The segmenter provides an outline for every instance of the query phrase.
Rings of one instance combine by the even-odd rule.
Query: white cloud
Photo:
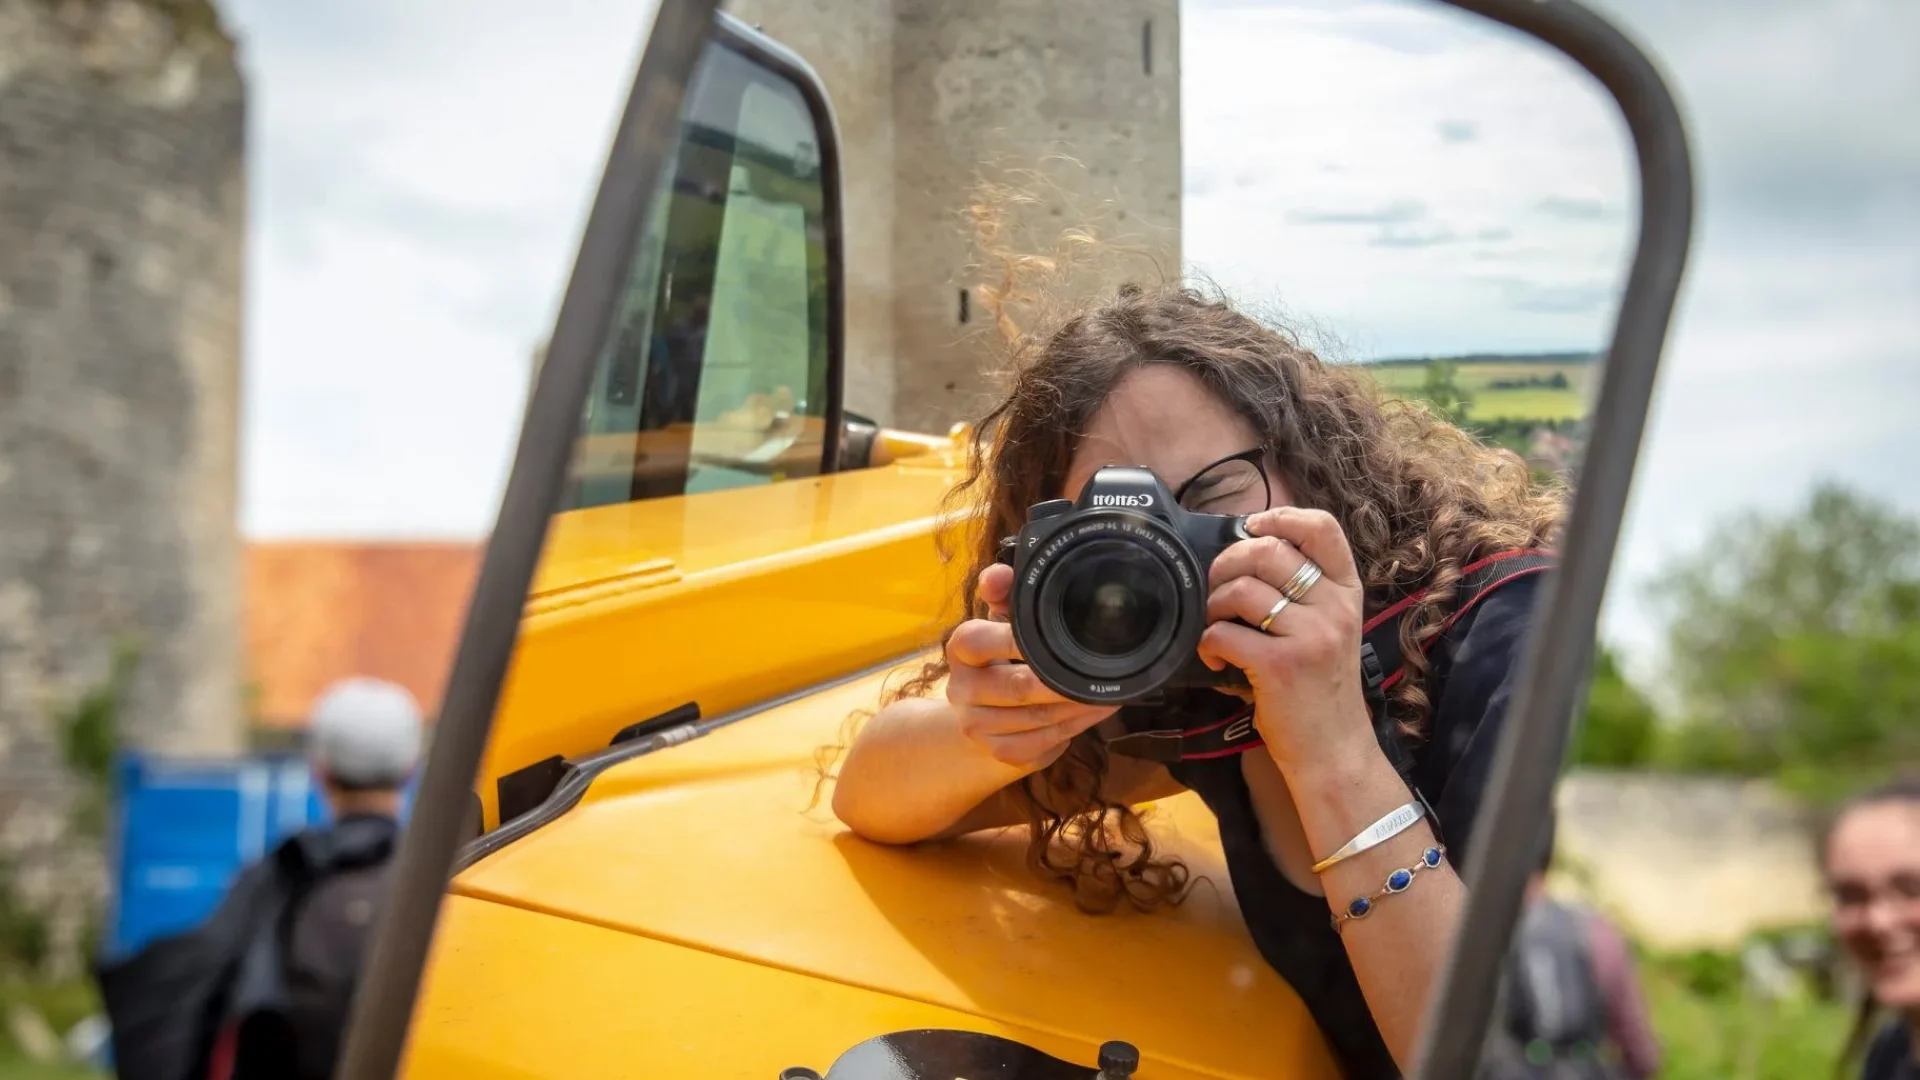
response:
[[[1556,54],[1448,11],[1375,2],[1234,7],[1189,3],[1183,19],[1183,118],[1187,183],[1185,243],[1189,263],[1256,304],[1276,301],[1326,327],[1352,356],[1462,350],[1590,347],[1604,333],[1629,236],[1632,192],[1622,126],[1598,86]]]
[[[351,2],[291,6],[271,0],[236,0],[228,5],[251,81],[255,195],[248,304],[243,526],[251,534],[475,535],[490,527],[524,402],[532,347],[546,334],[648,15],[645,6],[608,0],[552,0],[536,7],[490,0],[446,4]]]
[[[251,533],[474,534],[488,527],[511,451],[533,346],[546,332],[648,13],[625,0],[285,3],[231,0],[252,79],[255,195],[248,335],[245,525]],[[1606,337],[1634,226],[1635,187],[1624,129],[1602,90],[1556,55],[1449,9],[1383,0],[1187,0],[1182,13],[1188,259],[1242,298],[1320,327],[1344,355],[1592,346]],[[1920,510],[1920,439],[1906,420],[1920,384],[1920,130],[1907,115],[1920,97],[1920,71],[1902,51],[1920,36],[1920,8],[1903,0],[1601,0],[1664,64],[1692,127],[1700,185],[1696,246],[1642,460],[1608,614],[1608,633],[1652,658],[1638,591],[1663,560],[1738,507],[1791,505],[1816,477],[1837,476]]]
[[[1711,523],[1745,507],[1785,512],[1796,506],[1816,479],[1835,478],[1920,513],[1920,436],[1908,418],[1920,395],[1920,137],[1910,113],[1920,98],[1920,76],[1904,44],[1920,38],[1920,8],[1900,0],[1778,0],[1669,4],[1655,0],[1604,0],[1603,7],[1641,38],[1663,64],[1692,126],[1700,194],[1695,251],[1639,469],[1605,623],[1608,634],[1630,646],[1637,669],[1650,674],[1661,665],[1659,639],[1641,601],[1666,557],[1702,540]]]
[[[1613,105],[1590,79],[1525,41],[1436,4],[1311,0],[1253,5],[1188,0],[1185,21],[1189,256],[1243,297],[1277,295],[1359,355],[1595,345],[1609,333],[1634,229],[1633,154]],[[1920,38],[1920,10],[1897,0],[1666,3],[1662,0],[1615,0],[1607,9],[1664,64],[1692,129],[1699,193],[1694,252],[1664,365],[1609,598],[1604,628],[1643,675],[1658,668],[1658,630],[1640,601],[1665,559],[1701,541],[1713,523],[1740,508],[1790,509],[1817,478],[1838,478],[1920,511],[1920,479],[1901,463],[1920,460],[1920,438],[1905,417],[1920,394],[1920,132],[1905,115],[1920,98],[1920,73],[1895,44]],[[1299,209],[1399,210],[1394,225],[1304,224]],[[1447,241],[1406,248],[1371,246],[1388,228]],[[1493,243],[1468,238],[1504,228],[1513,235]]]

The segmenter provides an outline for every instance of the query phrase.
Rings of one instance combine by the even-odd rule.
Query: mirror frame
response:
[[[1649,57],[1611,22],[1574,0],[1438,0],[1527,34],[1571,59],[1607,88],[1632,134],[1640,183],[1639,236],[1606,357],[1556,573],[1549,575],[1501,736],[1464,878],[1468,896],[1458,934],[1429,1007],[1415,1076],[1425,1080],[1468,1080],[1479,1059],[1539,829],[1552,802],[1587,668],[1660,359],[1689,253],[1694,202],[1691,157],[1683,121],[1664,78]],[[642,188],[669,162],[687,82],[716,21],[717,0],[658,0],[624,113],[612,142],[542,369],[538,374],[495,526],[484,554],[415,803],[396,854],[392,883],[355,1000],[336,1076],[367,1080],[394,1077],[403,1053],[445,889],[466,824],[471,790],[517,636],[520,615],[564,480],[608,310],[650,211],[650,202],[609,196]],[[844,389],[833,380],[826,465],[837,466]],[[843,326],[836,281],[832,371],[842,373]]]
[[[1609,91],[1633,138],[1640,189],[1639,230],[1578,469],[1557,570],[1546,577],[1502,728],[1463,877],[1466,893],[1461,925],[1428,1007],[1413,1075],[1421,1080],[1466,1080],[1474,1075],[1492,1017],[1498,984],[1542,831],[1550,813],[1596,641],[1597,623],[1614,556],[1657,374],[1691,245],[1694,198],[1691,152],[1683,119],[1665,79],[1650,57],[1609,20],[1574,0],[1440,0],[1525,33],[1574,61]]]
[[[536,376],[493,531],[487,540],[412,808],[393,858],[389,890],[369,945],[334,1075],[364,1080],[394,1077],[399,1067],[453,862],[468,828],[473,783],[486,747],[502,684],[510,664],[526,599],[543,550],[552,513],[560,504],[595,363],[636,247],[649,226],[653,200],[630,194],[649,191],[677,154],[679,125],[686,88],[716,21],[717,0],[656,0],[630,91],[610,144],[543,364]]]

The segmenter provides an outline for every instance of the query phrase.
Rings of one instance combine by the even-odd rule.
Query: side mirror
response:
[[[838,467],[841,471],[868,468],[873,464],[873,452],[880,433],[880,425],[874,420],[849,411],[843,413]]]

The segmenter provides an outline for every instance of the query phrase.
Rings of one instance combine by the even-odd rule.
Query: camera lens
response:
[[[1118,657],[1134,653],[1146,644],[1163,613],[1163,599],[1152,592],[1139,590],[1129,579],[1136,576],[1122,559],[1109,559],[1087,569],[1065,587],[1061,600],[1065,625],[1078,645],[1097,656]]]
[[[1172,636],[1178,617],[1175,585],[1165,564],[1140,545],[1115,539],[1090,542],[1071,551],[1052,572],[1042,602],[1045,618],[1085,661],[1119,661],[1164,644]]]

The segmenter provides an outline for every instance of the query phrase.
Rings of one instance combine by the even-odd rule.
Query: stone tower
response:
[[[63,847],[59,718],[108,679],[117,651],[132,659],[117,719],[122,742],[180,752],[233,752],[241,746],[237,441],[245,200],[245,96],[232,45],[208,0],[0,0],[0,328],[0,855],[20,863],[23,891],[43,892],[55,861],[33,857]]]
[[[1105,205],[1104,237],[1124,229],[1126,246],[1152,260],[1116,262],[1077,285],[1179,272],[1181,195],[1179,0],[726,0],[722,7],[804,57],[818,71],[834,104],[841,139],[848,294],[848,407],[884,422],[930,432],[977,414],[991,350],[991,329],[975,297],[980,280],[963,215],[982,167],[1042,170],[1051,183],[1023,213],[1039,235],[1074,223],[1079,203]],[[1077,164],[1064,170],[1046,165],[1063,154]]]

